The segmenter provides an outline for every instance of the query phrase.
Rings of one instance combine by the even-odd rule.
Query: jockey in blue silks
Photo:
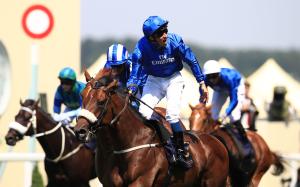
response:
[[[63,124],[69,124],[78,114],[81,108],[82,100],[80,93],[85,88],[85,84],[81,82],[76,80],[76,75],[75,71],[71,68],[70,67],[66,67],[61,70],[58,77],[60,81],[60,85],[57,88],[54,99],[54,103],[53,110],[54,114],[52,116],[55,121],[59,122],[63,122]],[[63,113],[61,113],[61,107],[63,103],[65,105],[65,109]]]
[[[107,53],[107,61],[104,67],[107,68],[111,68],[113,77],[119,81],[119,86],[127,88],[126,87],[126,85],[130,75],[132,63],[130,56],[130,55],[127,50],[123,45],[119,44],[113,44],[108,48]],[[142,69],[140,80],[137,82],[138,88],[136,95],[136,97],[140,97],[141,94],[143,90],[143,87],[145,83],[147,78],[147,73],[146,75]],[[133,101],[131,103],[133,107],[137,109],[139,104],[137,102]]]
[[[184,147],[183,130],[179,122],[181,96],[184,88],[184,81],[180,71],[183,67],[182,61],[186,62],[190,67],[202,91],[201,98],[205,103],[207,99],[207,89],[204,82],[204,75],[202,74],[200,66],[195,56],[191,50],[183,41],[181,37],[176,34],[168,33],[167,26],[169,22],[158,16],[150,16],[143,24],[143,30],[144,36],[138,42],[132,55],[133,67],[130,77],[127,84],[129,91],[133,93],[137,91],[137,83],[141,77],[141,72],[143,69],[148,74],[148,78],[144,88],[141,100],[152,108],[165,96],[167,97],[166,119],[171,125],[177,150],[177,153],[173,154],[173,159],[168,161],[173,164],[177,163],[185,168],[189,168],[192,167],[193,162],[188,153]],[[147,120],[154,120],[153,110],[152,110],[147,106],[141,103],[139,111]],[[167,146],[170,146],[170,140],[166,140]]]
[[[238,71],[234,69],[225,68],[221,68],[219,63],[214,60],[210,60],[204,63],[203,71],[205,75],[205,83],[214,90],[212,98],[212,117],[214,120],[218,120],[222,122],[227,118],[229,118],[231,123],[235,125],[241,136],[241,140],[243,144],[247,147],[251,146],[248,139],[245,131],[241,123],[241,116],[242,104],[245,99],[245,88],[244,79]],[[220,111],[226,101],[229,96],[230,101],[228,106],[225,111],[225,114],[219,116]]]

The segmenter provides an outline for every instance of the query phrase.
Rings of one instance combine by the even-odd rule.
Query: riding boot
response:
[[[192,167],[193,165],[193,161],[188,151],[188,144],[186,147],[184,143],[183,131],[178,131],[180,132],[174,132],[175,144],[176,144],[177,152],[177,160],[179,165],[186,169],[188,169]]]
[[[163,143],[168,141],[170,139],[171,135],[161,122],[160,122],[157,120],[150,119],[152,120],[147,120],[146,123],[148,123],[152,125],[155,129],[158,134],[158,135],[160,139]]]
[[[240,120],[234,122],[233,123],[241,136],[241,140],[243,143],[244,144],[249,144],[249,141],[246,134],[245,130],[242,125]]]
[[[163,144],[165,151],[167,159],[170,165],[171,165],[175,164],[177,160],[176,153],[176,149],[171,139],[171,135],[170,134],[167,130],[159,121],[155,120],[147,120],[147,122],[153,125],[156,131],[157,132],[160,139]]]
[[[170,165],[172,165],[176,164],[177,160],[176,151],[176,149],[170,137],[166,142],[163,143],[163,144],[165,151],[167,159]]]
[[[240,121],[241,120],[234,122],[234,124],[236,127],[238,131],[241,136],[241,140],[243,144],[243,149],[242,164],[241,166],[244,171],[250,171],[253,169],[255,161],[255,157],[254,152],[252,146],[249,141],[247,137],[246,133]]]

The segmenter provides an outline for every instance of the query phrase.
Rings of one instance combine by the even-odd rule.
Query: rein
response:
[[[130,96],[131,97],[132,97],[136,100],[143,104],[149,108],[155,113],[161,117],[162,119],[166,120],[165,116],[162,115],[153,108],[143,101],[134,95],[133,94],[129,94]]]
[[[107,99],[103,107],[102,107],[103,109],[101,113],[97,117],[91,112],[85,109],[81,109],[81,110],[78,115],[78,117],[83,117],[87,119],[90,123],[95,124],[95,125],[91,127],[91,133],[94,134],[97,129],[101,128],[101,123],[107,111],[107,106],[109,102],[111,99],[111,95],[109,94]],[[111,120],[110,125],[114,124],[119,118],[124,111],[125,111],[128,106],[129,100],[129,95],[126,95],[125,102],[124,106],[120,112]]]
[[[121,154],[130,152],[140,149],[149,147],[150,148],[157,147],[161,144],[157,143],[153,143],[155,144],[147,144],[141,145],[126,149],[117,151],[113,151],[114,154]]]
[[[45,159],[52,162],[56,163],[60,161],[64,160],[78,152],[79,150],[83,145],[84,144],[79,144],[76,148],[64,156],[63,155],[65,148],[65,132],[63,129],[62,123],[60,122],[53,128],[44,132],[40,133],[37,133],[37,127],[36,110],[33,110],[28,107],[21,107],[20,111],[21,110],[23,110],[31,114],[32,115],[27,124],[26,127],[15,121],[14,121],[9,124],[9,128],[13,129],[19,132],[20,134],[25,135],[30,127],[33,126],[34,132],[34,134],[30,136],[33,137],[38,138],[40,137],[49,135],[55,132],[59,129],[61,130],[62,141],[61,148],[59,155],[55,159],[51,159],[46,157]],[[65,128],[74,135],[75,135],[73,131],[68,127]]]
[[[94,134],[97,129],[102,127],[100,126],[105,114],[106,114],[108,104],[111,99],[111,95],[108,95],[108,98],[105,103],[103,108],[105,109],[99,114],[98,119],[95,115],[95,114],[85,109],[81,109],[81,110],[78,115],[78,117],[83,117],[93,124],[96,124],[93,128],[90,133]],[[133,97],[147,106],[162,117],[165,118],[165,117],[158,113],[152,108],[148,105],[139,99],[134,96],[130,94],[127,94],[126,96],[124,105],[121,111],[111,120],[110,125],[114,124],[119,118],[126,109],[128,106],[129,101],[130,97]],[[112,152],[115,154],[122,154],[134,151],[139,149],[146,148],[150,148],[157,147],[161,144],[157,143],[152,143],[154,144],[145,144],[137,146],[122,150],[116,150]]]

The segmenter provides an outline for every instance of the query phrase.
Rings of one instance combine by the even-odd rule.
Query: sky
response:
[[[143,37],[142,28],[143,23],[150,15],[157,15],[169,20],[169,32],[176,33],[183,37],[185,42],[191,42],[208,47],[217,47],[237,49],[244,48],[279,49],[295,49],[300,50],[300,0],[153,0],[149,1],[139,0],[112,0],[108,1],[96,0],[81,0],[81,39],[92,38],[102,39],[111,38],[122,39],[126,37],[136,38],[137,39]]]

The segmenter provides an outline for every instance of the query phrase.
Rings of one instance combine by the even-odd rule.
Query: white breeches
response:
[[[219,118],[220,109],[221,111],[222,107],[226,101],[226,100],[229,96],[227,92],[221,92],[215,91],[213,92],[212,103],[212,117],[215,121],[216,120]],[[241,116],[242,102],[244,101],[245,97],[245,92],[244,81],[242,78],[238,87],[238,103],[236,107],[233,110],[230,116],[229,115],[230,121],[230,122],[234,122],[235,121],[240,120]]]
[[[178,122],[180,117],[180,112],[181,98],[184,86],[184,81],[182,76],[179,71],[168,77],[156,77],[149,75],[146,83],[143,89],[143,94],[141,100],[146,103],[152,108],[156,106],[160,100],[166,96],[167,101],[166,116],[166,120],[171,123]],[[147,119],[151,119],[153,112],[150,108],[141,103],[139,108],[139,112]]]

